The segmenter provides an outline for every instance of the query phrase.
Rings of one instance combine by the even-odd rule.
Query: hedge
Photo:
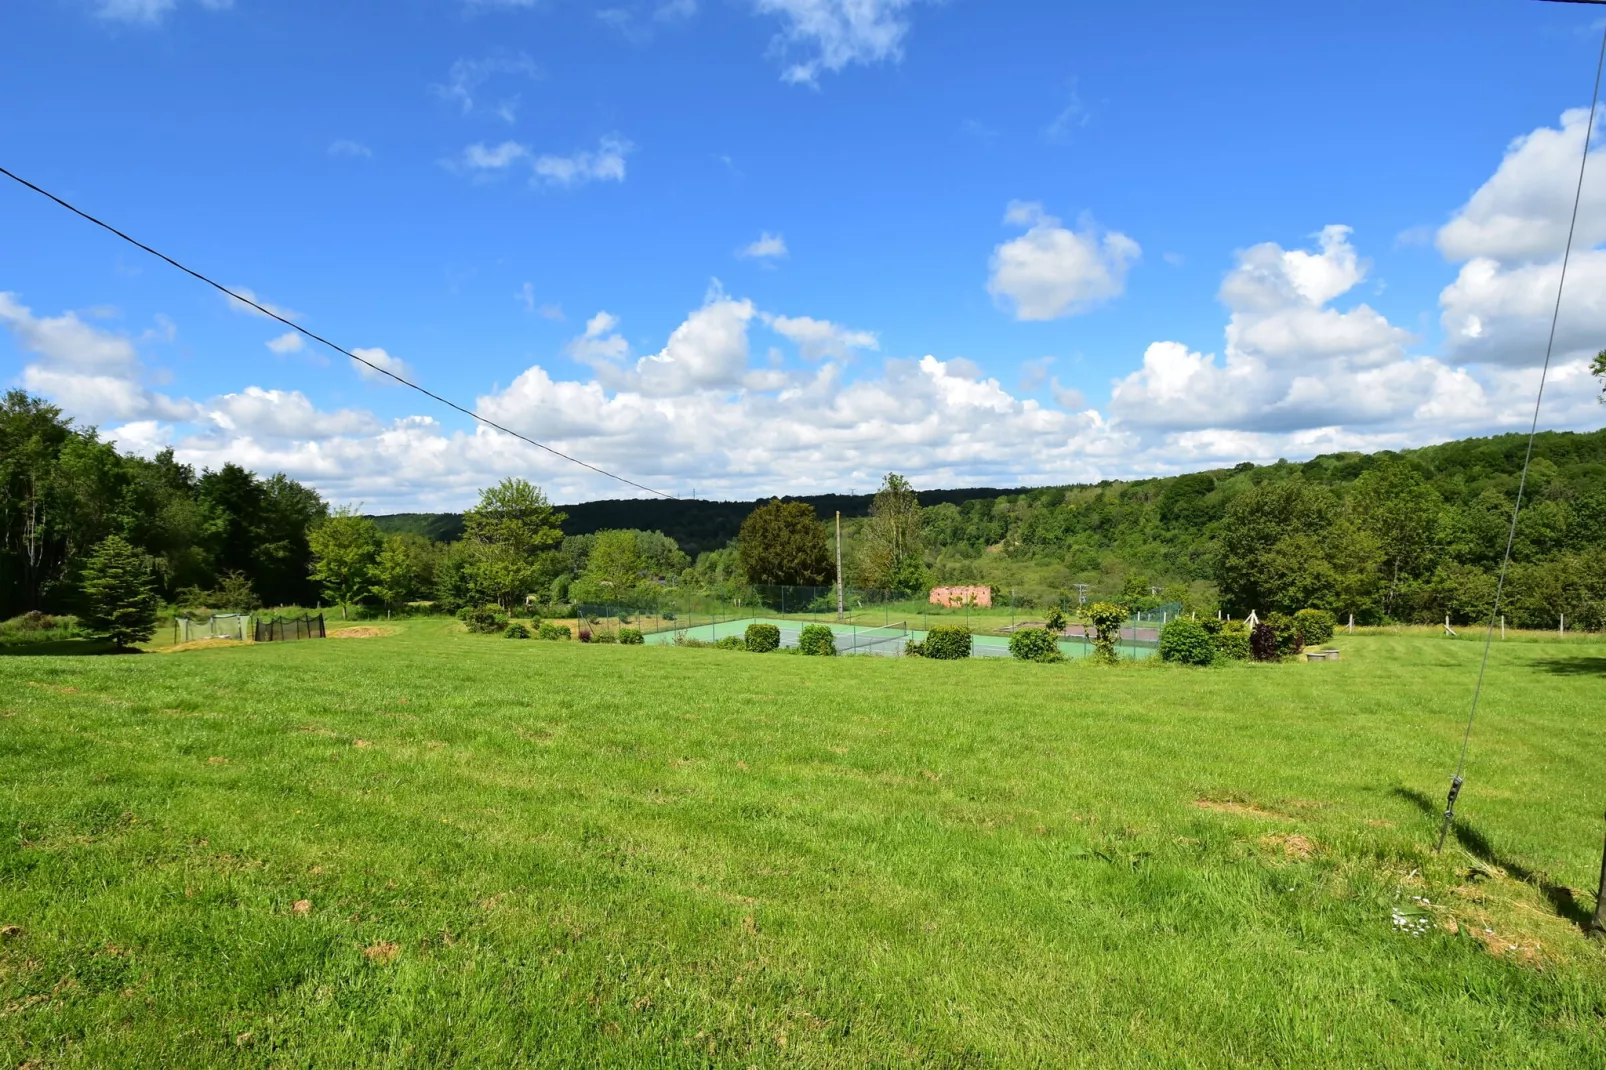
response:
[[[776,650],[780,645],[780,629],[775,625],[759,623],[752,623],[747,626],[745,634],[745,648],[751,653],[766,653]]]
[[[1329,642],[1335,633],[1337,622],[1335,616],[1327,610],[1315,609],[1304,609],[1294,613],[1294,621],[1302,642],[1303,646],[1315,646]]]
[[[956,626],[939,626],[931,628],[923,642],[910,645],[918,648],[917,656],[938,660],[957,660],[972,657],[972,634],[967,628]]]
[[[1010,638],[1009,647],[1011,654],[1015,659],[1038,662],[1057,662],[1065,660],[1063,652],[1059,649],[1057,636],[1047,628],[1029,628],[1017,630]]]
[[[1241,621],[1222,622],[1220,630],[1212,638],[1217,659],[1247,661],[1251,656],[1250,636],[1246,625]]]
[[[1180,617],[1166,624],[1160,632],[1158,649],[1161,660],[1190,665],[1209,665],[1215,660],[1216,652],[1211,636],[1202,622]]]
[[[503,638],[512,639],[527,640],[531,638],[531,633],[523,623],[517,622],[510,623],[503,634]]]
[[[552,641],[572,639],[573,635],[571,628],[566,625],[560,625],[544,622],[538,627],[537,636],[540,640]]]
[[[644,640],[643,634],[639,629],[633,628],[621,628],[618,633],[618,642],[623,645],[644,645]]]
[[[833,629],[821,624],[810,624],[804,626],[800,633],[799,646],[804,655],[815,656],[836,656],[836,652]]]

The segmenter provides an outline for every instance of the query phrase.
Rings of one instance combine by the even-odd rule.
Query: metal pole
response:
[[[837,607],[837,620],[842,620],[844,613],[844,597],[842,571],[841,538],[841,515],[839,509],[836,513],[835,534],[836,579]]]
[[[1599,939],[1606,936],[1606,848],[1603,848],[1603,853],[1596,907],[1588,929],[1588,936]]]

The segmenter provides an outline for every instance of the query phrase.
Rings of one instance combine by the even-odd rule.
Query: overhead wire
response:
[[[436,393],[307,329],[281,314],[191,268],[4,167],[0,167],[0,174],[41,195],[63,208],[250,308],[382,375],[482,424],[578,466],[648,493],[672,500],[679,500],[675,495],[656,489],[563,452],[527,436]]]
[[[1606,67],[1606,27],[1602,36],[1577,182],[1553,311],[1516,498],[1510,522],[1463,741],[1455,773],[1452,777],[1441,830],[1434,852],[1441,851],[1454,820],[1456,803],[1463,785],[1470,740],[1480,701],[1506,578],[1509,569],[1517,527],[1534,450],[1540,413],[1553,354],[1560,312],[1596,117],[1603,71]]]

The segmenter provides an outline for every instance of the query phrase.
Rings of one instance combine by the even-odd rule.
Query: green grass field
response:
[[[0,658],[0,1066],[1358,1066],[1606,1066],[1606,951],[1582,936],[1598,871],[1606,790],[1606,646],[1585,641],[1508,643],[1495,649],[1456,839],[1441,857],[1429,852],[1464,720],[1478,644],[1420,636],[1340,636],[1343,662],[1211,668],[753,655],[710,650],[505,641],[432,619],[395,624],[392,636],[99,658]]]

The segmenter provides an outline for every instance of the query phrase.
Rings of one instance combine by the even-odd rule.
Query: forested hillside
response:
[[[921,491],[921,533],[928,582],[990,584],[1030,605],[1070,599],[1080,583],[1093,596],[1175,599],[1199,608],[1246,612],[1319,606],[1359,620],[1470,620],[1487,611],[1517,487],[1527,436],[1517,434],[1459,441],[1396,453],[1323,455],[1303,463],[1251,464],[1172,477],[1045,488]],[[1588,433],[1546,432],[1539,436],[1517,539],[1509,600],[1512,622],[1553,627],[1565,612],[1577,626],[1600,627],[1606,593],[1606,436],[1606,430]],[[604,501],[567,507],[566,533],[622,527],[664,531],[697,560],[690,577],[701,583],[727,583],[740,578],[735,554],[727,548],[756,502]],[[813,504],[823,522],[842,509],[851,584],[871,495],[791,499]],[[382,530],[451,530],[455,515],[377,517]]]

